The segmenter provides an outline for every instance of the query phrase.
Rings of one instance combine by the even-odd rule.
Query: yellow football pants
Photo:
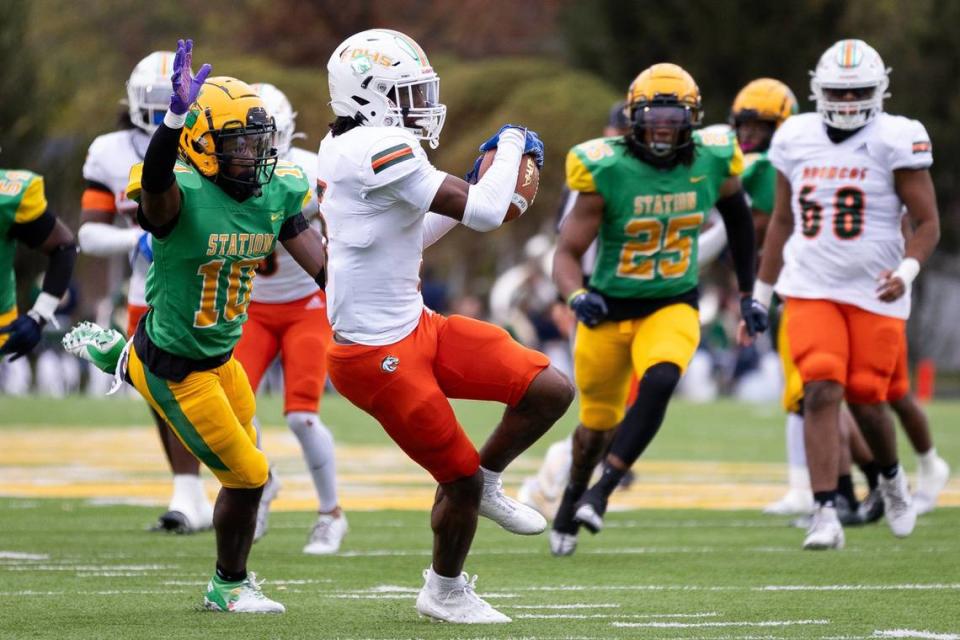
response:
[[[18,315],[16,305],[14,307],[6,311],[0,313],[0,327],[6,326],[15,320]],[[10,334],[0,334],[0,348],[7,342]]]
[[[243,368],[234,357],[218,368],[191,373],[181,382],[174,382],[155,376],[145,366],[131,347],[128,368],[128,375],[134,386],[148,402],[167,422],[189,451],[209,468],[226,488],[256,488],[265,485],[268,475],[268,463],[266,457],[256,446],[256,431],[252,421],[255,413],[255,397]]]
[[[580,394],[580,421],[586,428],[594,430],[611,430],[621,422],[626,410],[625,404],[630,390],[631,373],[635,372],[638,379],[654,364],[666,362],[676,364],[684,372],[694,354],[700,339],[699,315],[697,310],[686,304],[675,304],[663,308],[646,317],[618,322],[605,322],[593,329],[578,323],[574,349],[574,366],[575,382]]]
[[[778,352],[782,366],[784,378],[784,386],[782,398],[782,403],[785,411],[792,413],[798,412],[803,398],[803,381],[791,355],[789,339],[786,329],[787,323],[787,308],[785,304],[781,308],[781,315],[778,330],[777,342]]]

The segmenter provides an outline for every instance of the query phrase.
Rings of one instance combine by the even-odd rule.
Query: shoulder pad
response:
[[[884,113],[878,118],[879,142],[884,150],[891,170],[904,169],[921,169],[930,167],[933,162],[931,141],[926,129],[919,121],[904,117]]]
[[[13,222],[19,224],[30,222],[43,214],[47,207],[47,201],[45,195],[43,177],[33,172],[25,170],[0,170],[0,196],[11,198],[16,204],[16,209],[13,213]]]
[[[743,172],[743,155],[739,147],[734,131],[728,127],[716,126],[694,131],[693,138],[697,153],[705,156],[714,158],[717,162],[715,165],[721,177],[737,176]]]
[[[595,181],[598,174],[608,167],[615,165],[622,152],[619,148],[621,137],[605,137],[590,140],[576,145],[569,151],[566,161],[566,180],[569,190],[585,193],[593,193],[597,191]]]
[[[280,194],[285,204],[285,210],[289,215],[298,214],[309,201],[311,196],[311,186],[305,170],[293,162],[281,159],[277,164],[269,188]]]

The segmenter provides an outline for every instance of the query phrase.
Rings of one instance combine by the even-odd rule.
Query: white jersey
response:
[[[768,156],[774,165],[791,183],[794,232],[784,248],[784,266],[775,288],[780,295],[812,299],[828,299],[857,306],[872,313],[906,319],[910,311],[910,290],[892,304],[877,299],[878,279],[882,271],[895,269],[904,257],[904,240],[901,224],[904,206],[895,189],[894,171],[900,169],[925,169],[932,165],[931,145],[926,130],[918,121],[882,113],[862,129],[840,143],[831,143],[819,114],[809,113],[790,117],[775,133]]]
[[[314,279],[308,275],[283,247],[281,243],[277,243],[274,252],[266,258],[263,266],[258,270],[251,298],[253,302],[274,304],[291,302],[315,294],[319,289]],[[317,160],[315,153],[292,147],[285,159],[299,166],[304,172],[311,187],[310,199],[301,212],[309,222],[319,228],[318,209],[315,189]]]
[[[137,202],[127,199],[126,192],[130,170],[134,165],[142,161],[150,138],[149,134],[138,128],[132,128],[113,132],[99,136],[90,145],[83,168],[83,176],[85,180],[104,186],[114,194],[116,209],[119,220],[114,220],[124,226],[136,226]],[[145,259],[139,258],[133,261],[132,271],[128,289],[128,304],[146,307],[145,294],[145,283],[149,264]]]
[[[317,180],[321,211],[329,229],[327,294],[328,314],[333,329],[346,339],[365,345],[382,345],[395,343],[408,335],[416,328],[424,307],[420,289],[424,216],[446,175],[432,166],[416,137],[401,128],[360,126],[336,137],[328,134],[320,145]]]

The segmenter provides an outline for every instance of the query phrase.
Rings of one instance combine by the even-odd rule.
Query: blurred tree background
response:
[[[572,144],[599,135],[609,108],[640,69],[665,59],[685,66],[699,82],[707,106],[707,123],[725,121],[734,94],[749,80],[763,75],[782,79],[794,89],[803,110],[810,110],[808,73],[823,50],[841,37],[859,37],[871,43],[894,70],[887,110],[923,120],[935,143],[935,175],[945,235],[937,260],[942,269],[953,272],[960,239],[960,113],[960,43],[955,30],[960,21],[960,3],[950,0],[795,0],[786,4],[759,0],[674,0],[668,3],[650,0],[357,0],[351,4],[326,0],[172,0],[154,3],[108,0],[78,4],[64,0],[1,0],[0,53],[4,60],[0,129],[3,165],[35,169],[45,174],[55,211],[76,228],[82,182],[80,172],[87,146],[95,136],[115,128],[126,79],[136,62],[152,50],[172,48],[178,37],[194,37],[197,62],[212,62],[215,73],[274,83],[288,94],[298,114],[298,128],[309,136],[301,146],[316,149],[329,121],[325,67],[331,50],[348,34],[370,27],[390,27],[409,33],[425,48],[441,77],[441,97],[450,109],[440,148],[431,154],[437,167],[461,175],[470,166],[477,144],[505,122],[520,122],[539,131],[547,146],[547,161],[536,205],[523,218],[484,238],[459,229],[428,253],[428,262],[447,277],[454,294],[467,289],[483,294],[494,275],[519,258],[524,241],[539,230],[550,230],[560,201],[565,153]],[[97,261],[81,260],[81,285],[96,292]]]

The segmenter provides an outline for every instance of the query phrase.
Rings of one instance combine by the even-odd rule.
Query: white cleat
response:
[[[809,528],[802,549],[809,550],[842,549],[845,544],[845,536],[835,508],[823,506],[814,510]]]
[[[484,484],[479,510],[480,515],[492,520],[506,530],[516,534],[525,535],[533,535],[541,533],[547,528],[547,520],[535,510],[505,495],[502,488],[502,481],[498,480],[495,484]]]
[[[946,461],[937,456],[928,464],[920,466],[917,474],[916,489],[913,499],[917,515],[922,515],[928,513],[934,509],[940,493],[944,488],[949,478],[950,468]]]
[[[260,500],[257,513],[254,537],[253,541],[256,542],[262,538],[267,531],[270,506],[272,502],[277,496],[281,487],[281,484],[276,476],[275,471],[271,469]]]
[[[889,479],[880,474],[878,488],[883,498],[885,509],[885,516],[892,532],[897,537],[905,537],[911,534],[915,526],[917,514],[910,495],[906,475],[901,466],[896,475]]]
[[[461,575],[462,585],[443,593],[429,584],[428,571],[423,573],[426,583],[417,596],[416,607],[419,614],[437,621],[465,624],[490,624],[511,622],[511,618],[498,611],[477,595],[475,591],[476,575],[470,580],[465,572]]]
[[[208,584],[204,599],[204,607],[208,610],[233,613],[285,613],[285,607],[281,603],[271,600],[262,593],[261,586],[264,581],[257,581],[254,573],[250,572],[245,580],[239,583],[223,583],[214,578]]]
[[[309,536],[307,545],[303,549],[304,553],[310,555],[328,555],[338,553],[343,539],[348,530],[347,518],[341,512],[339,516],[335,516],[327,514],[320,514]]]
[[[813,511],[814,507],[812,491],[790,488],[783,497],[775,502],[769,504],[763,509],[762,513],[768,515],[788,516],[793,515],[808,515]]]
[[[577,543],[577,534],[569,534],[556,531],[551,529],[549,533],[549,540],[551,553],[555,556],[560,557],[573,555],[576,549]]]

